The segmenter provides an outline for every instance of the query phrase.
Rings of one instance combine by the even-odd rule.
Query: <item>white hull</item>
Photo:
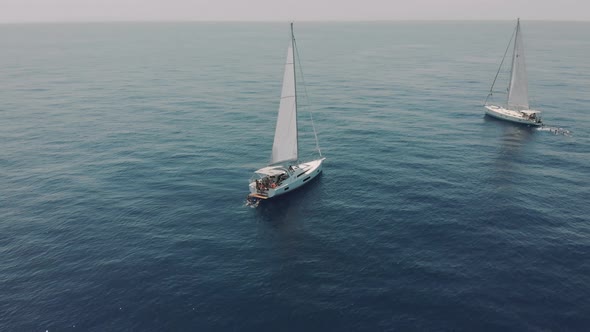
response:
[[[310,182],[322,172],[322,164],[325,158],[315,160],[295,165],[285,172],[290,176],[282,181],[277,185],[273,183],[273,187],[264,188],[264,189],[257,188],[257,181],[251,181],[249,187],[251,194],[251,196],[265,199],[282,195],[290,192]]]
[[[505,108],[493,105],[485,105],[486,111],[484,112],[488,115],[498,119],[531,126],[540,126],[543,124],[539,118],[532,119],[528,115],[521,111],[510,110]],[[527,111],[529,113],[536,111]]]

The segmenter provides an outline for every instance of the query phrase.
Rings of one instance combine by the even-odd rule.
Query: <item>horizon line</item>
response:
[[[195,20],[154,19],[136,19],[114,20],[60,20],[18,21],[0,21],[0,25],[27,24],[81,24],[86,23],[90,24],[95,23],[274,23],[295,22],[318,23],[365,23],[410,22],[470,22],[481,21],[490,22],[511,21],[516,20],[516,17],[511,19],[505,18],[469,19],[376,19],[308,19],[296,20],[290,19],[280,20],[276,19],[250,20],[219,19]],[[523,21],[550,22],[590,22],[590,19],[561,19],[539,18],[527,19]]]

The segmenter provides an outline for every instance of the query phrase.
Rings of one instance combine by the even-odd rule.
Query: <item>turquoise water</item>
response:
[[[590,208],[590,124],[588,88],[590,84],[590,23],[523,22],[532,107],[543,110],[546,125],[571,129],[573,136],[563,136],[484,118],[482,105],[515,23],[509,22],[296,23],[295,29],[306,85],[325,162],[323,176],[296,192],[253,209],[243,206],[251,173],[266,164],[270,155],[288,36],[287,23],[139,23],[0,25],[0,253],[0,331],[311,330],[587,330],[590,325],[590,259]],[[309,129],[302,120],[302,156],[312,155],[313,147]]]

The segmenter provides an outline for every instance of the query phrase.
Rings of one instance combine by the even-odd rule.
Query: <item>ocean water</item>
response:
[[[587,331],[590,327],[590,72],[590,22],[522,22],[532,107],[543,110],[546,125],[570,129],[574,135],[564,136],[484,118],[482,106],[515,24],[507,22],[296,23],[295,30],[308,99],[302,100],[302,156],[311,155],[314,146],[304,122],[311,108],[325,160],[323,175],[304,188],[253,209],[244,205],[250,175],[269,161],[288,37],[288,23],[128,23],[0,25],[0,331],[369,331],[392,330],[483,331]],[[497,89],[505,89],[507,81],[499,79]]]

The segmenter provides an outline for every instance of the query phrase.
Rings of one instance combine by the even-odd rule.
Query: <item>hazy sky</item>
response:
[[[537,19],[560,20],[590,20],[590,0],[218,0],[0,0],[0,22],[94,21],[181,20],[187,21],[214,20],[261,21],[348,20],[393,20],[466,19],[512,19],[520,17],[526,20]]]

